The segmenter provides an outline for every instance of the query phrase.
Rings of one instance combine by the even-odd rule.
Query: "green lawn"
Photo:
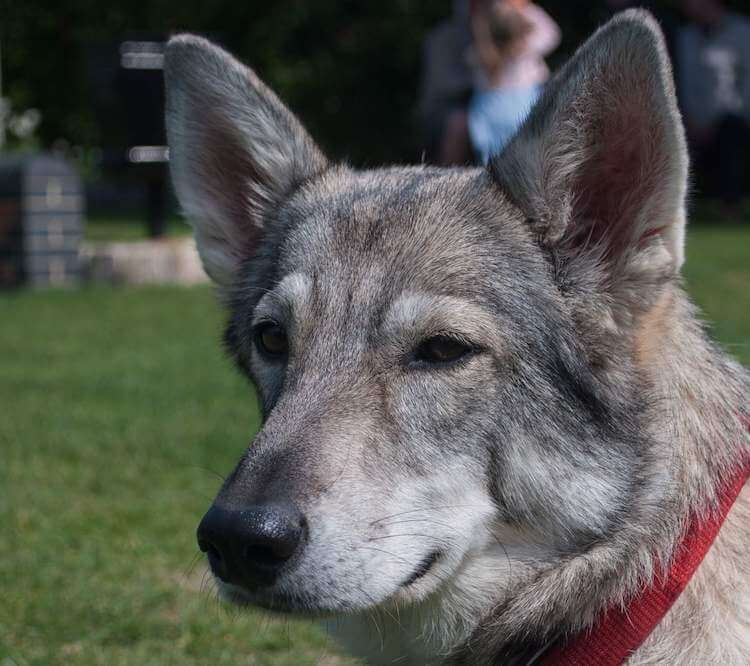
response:
[[[129,241],[142,240],[148,238],[148,229],[145,221],[129,216],[116,216],[112,215],[90,217],[86,219],[84,229],[86,241]],[[190,227],[184,219],[174,216],[168,218],[166,226],[166,234],[170,236],[182,236],[190,234]]]
[[[746,365],[750,367],[750,222],[740,226],[703,225],[693,227],[688,237],[686,266],[684,271],[690,293],[702,309],[713,335],[724,344],[726,349],[732,353]]]
[[[27,664],[314,664],[334,653],[328,640],[314,625],[276,621],[257,615],[241,615],[218,606],[202,562],[196,561],[195,527],[219,486],[219,474],[230,471],[259,422],[256,406],[249,388],[222,356],[219,343],[220,315],[209,289],[149,289],[28,292],[0,296],[0,370],[0,530],[0,665]]]
[[[0,530],[0,664],[286,664],[345,663],[321,631],[311,624],[273,620],[257,614],[238,614],[219,605],[197,556],[193,530],[220,483],[219,474],[230,471],[259,422],[251,391],[223,357],[219,345],[221,315],[208,288],[97,289],[75,291],[21,292],[0,295]],[[734,354],[750,364],[750,228],[698,228],[691,233],[686,273],[691,291],[715,325],[715,332]]]

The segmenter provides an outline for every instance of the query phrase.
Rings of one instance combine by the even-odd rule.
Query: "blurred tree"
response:
[[[251,64],[308,125],[316,137],[332,155],[362,165],[418,159],[414,114],[419,75],[421,46],[425,31],[450,12],[450,1],[386,0],[377,3],[348,0],[282,0],[272,3],[229,0],[152,0],[148,2],[69,0],[61,4],[52,0],[0,0],[5,6],[2,12],[2,43],[5,93],[15,108],[39,108],[43,117],[37,132],[44,146],[60,139],[81,146],[123,145],[124,125],[117,97],[108,91],[109,62],[117,42],[134,35],[164,36],[184,30],[207,34]]]
[[[450,13],[451,0],[381,0],[374,2],[351,0],[279,0],[272,2],[225,0],[105,0],[0,0],[0,33],[4,92],[15,109],[35,108],[42,112],[37,134],[45,147],[60,139],[84,148],[124,144],[124,120],[117,97],[107,93],[107,57],[116,57],[115,44],[133,34],[161,36],[184,30],[207,34],[251,64],[308,125],[317,139],[336,158],[346,158],[358,166],[419,160],[421,145],[416,119],[416,109],[422,45],[426,32]],[[607,13],[607,5],[622,4],[599,1],[572,3],[567,0],[540,0],[563,28],[564,44],[551,59],[552,66],[559,64]],[[742,11],[748,0],[734,0],[726,4]],[[674,10],[679,4],[678,0],[652,4]]]

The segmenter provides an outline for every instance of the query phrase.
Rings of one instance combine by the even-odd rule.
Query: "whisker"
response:
[[[444,522],[429,518],[412,518],[396,521],[390,521],[383,526],[391,527],[391,526],[409,523],[429,523],[441,526],[449,529],[463,536],[467,534],[458,530],[454,526]]]
[[[421,512],[442,510],[458,508],[475,508],[481,505],[477,504],[457,504],[453,505],[443,505],[433,506],[409,510],[389,515],[372,521],[369,525],[371,526],[387,520],[405,515]]]
[[[323,495],[327,494],[342,477],[348,465],[350,460],[352,447],[348,447],[347,452],[346,458],[343,464],[339,473],[333,481],[325,488],[323,490],[321,494]]]
[[[364,546],[359,546],[358,550],[364,549],[365,550],[370,550],[379,552],[388,555],[393,558],[402,562],[409,564],[412,562],[403,557],[397,555],[389,551],[380,548]]]
[[[183,572],[183,578],[187,579],[191,576],[202,555],[201,551],[196,551],[196,552],[191,559],[187,567]]]
[[[403,628],[400,623],[400,620],[393,615],[389,610],[378,605],[375,599],[370,594],[365,591],[363,591],[365,595],[373,606],[373,610],[377,612],[383,612],[387,615],[403,630]],[[382,650],[382,643],[381,648]]]
[[[386,550],[379,548],[368,546],[359,546],[358,549],[371,550],[385,554],[400,562],[405,563],[411,566],[415,566],[412,561]],[[449,579],[437,574],[434,570],[430,570],[424,576],[431,575],[433,576],[443,583],[448,583]]]
[[[368,617],[374,625],[377,631],[380,642],[381,652],[384,650],[384,637],[381,628],[372,612],[368,612],[367,615]],[[369,601],[373,602],[374,601],[371,596]]]
[[[213,581],[210,570],[206,569],[203,574],[201,580],[200,588],[199,589],[201,594],[205,594],[207,592],[207,588]]]
[[[218,478],[223,482],[226,480],[226,477],[222,474],[210,468],[200,465],[188,465],[185,467],[197,469],[208,473]]]
[[[400,533],[398,534],[383,535],[369,538],[368,541],[369,542],[392,538],[401,537],[418,537],[441,541],[441,538],[432,535],[417,533]]]

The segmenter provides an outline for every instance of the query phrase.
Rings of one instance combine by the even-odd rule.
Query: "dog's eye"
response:
[[[288,341],[286,332],[284,328],[274,322],[263,322],[255,328],[255,339],[257,348],[264,354],[270,357],[280,357],[286,355],[288,348]]]
[[[455,338],[443,335],[440,335],[424,340],[415,351],[415,360],[422,363],[439,364],[445,364],[457,361],[474,351],[472,347],[464,342]]]

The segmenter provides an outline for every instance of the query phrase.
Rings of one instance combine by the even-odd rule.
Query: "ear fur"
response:
[[[191,35],[179,35],[170,40],[165,51],[166,121],[172,178],[178,199],[194,227],[197,244],[206,271],[220,287],[229,287],[240,263],[253,254],[267,224],[266,217],[301,183],[326,169],[328,162],[296,118],[253,72],[224,51],[203,38]]]
[[[597,254],[600,265],[605,265],[611,283],[638,275],[647,275],[652,282],[676,275],[684,259],[685,204],[688,162],[684,132],[676,101],[671,69],[660,28],[651,15],[639,9],[622,12],[597,31],[547,85],[544,93],[515,138],[489,166],[494,178],[528,217],[543,246],[575,253],[585,251]]]

